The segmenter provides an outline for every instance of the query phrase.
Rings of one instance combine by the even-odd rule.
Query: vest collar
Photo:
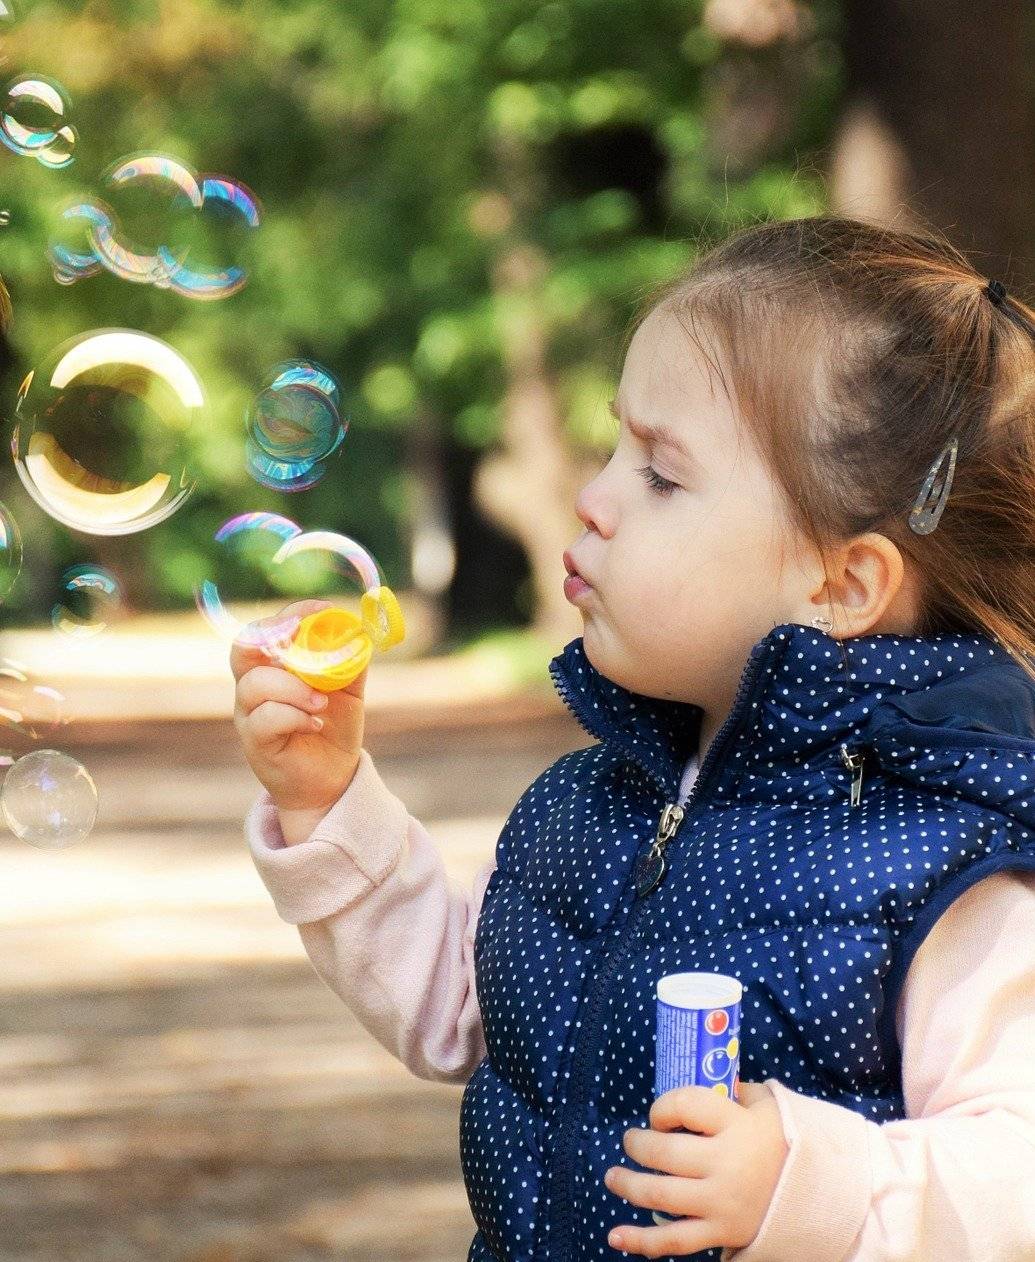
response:
[[[970,632],[918,637],[881,634],[840,641],[803,623],[779,624],[753,646],[744,667],[736,700],[701,769],[701,779],[712,779],[713,762],[738,778],[745,772],[778,777],[808,761],[834,762],[842,744],[883,746],[916,734],[917,727],[957,731],[962,742],[986,746],[1004,735],[1021,746],[1035,741],[1035,685],[1004,648],[987,636]],[[649,698],[609,681],[589,662],[580,636],[551,661],[549,669],[556,689],[586,731],[637,764],[672,796],[688,756],[697,752],[702,710],[694,704]]]

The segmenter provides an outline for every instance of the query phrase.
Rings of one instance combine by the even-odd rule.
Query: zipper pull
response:
[[[850,808],[860,805],[864,763],[864,755],[860,752],[851,752],[846,744],[841,744],[841,758],[847,769],[853,773],[851,791]]]
[[[684,809],[675,803],[670,803],[665,806],[660,819],[655,839],[650,849],[637,862],[635,875],[637,896],[642,897],[651,892],[661,881],[667,869],[664,853],[666,847],[676,832],[684,816]]]

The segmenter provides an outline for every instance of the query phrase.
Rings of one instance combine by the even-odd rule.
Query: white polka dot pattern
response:
[[[526,790],[504,827],[476,931],[475,968],[488,1054],[465,1089],[460,1118],[461,1160],[477,1231],[467,1261],[585,1262],[622,1257],[607,1245],[607,1232],[619,1222],[653,1225],[650,1213],[611,1194],[601,1182],[608,1165],[631,1164],[620,1144],[626,1128],[646,1123],[654,1081],[654,986],[666,972],[701,970],[735,974],[744,984],[740,1074],[749,1081],[775,1076],[793,1089],[851,1108],[878,1122],[904,1116],[893,1008],[911,958],[938,916],[973,882],[1003,867],[1035,868],[1035,686],[1005,650],[981,635],[873,636],[843,642],[800,624],[776,627],[751,650],[732,713],[703,762],[666,855],[670,867],[657,889],[637,898],[632,865],[652,842],[664,803],[675,800],[686,759],[697,750],[700,709],[634,695],[600,676],[576,639],[550,664],[555,686],[597,744],[564,755]],[[865,756],[860,801],[853,807],[842,745]],[[718,1248],[693,1256],[718,1260]]]

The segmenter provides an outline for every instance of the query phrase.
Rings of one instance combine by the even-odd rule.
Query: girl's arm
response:
[[[880,1125],[838,1105],[802,1096],[770,1078],[790,1149],[766,1217],[756,1237],[744,1249],[723,1249],[720,1262],[989,1262],[1035,1258],[1035,873],[1002,872],[983,878],[956,899],[936,922],[912,960],[896,1011],[907,1118]]]
[[[253,860],[281,918],[297,926],[304,946],[319,976],[350,1008],[366,1029],[419,1078],[465,1083],[486,1053],[474,981],[473,948],[475,925],[494,860],[481,866],[470,893],[450,882],[437,849],[429,834],[384,784],[365,749],[351,784],[305,842],[285,847],[276,809],[264,791],[249,813],[245,830]]]

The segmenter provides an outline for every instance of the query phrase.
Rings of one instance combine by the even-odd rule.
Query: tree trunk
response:
[[[541,296],[550,263],[541,249],[527,241],[523,227],[542,198],[541,175],[522,140],[509,134],[497,136],[496,155],[500,192],[487,194],[473,216],[474,228],[499,242],[491,279],[507,383],[500,450],[486,457],[476,471],[472,491],[481,511],[521,544],[530,562],[532,589],[532,630],[548,639],[567,641],[582,632],[581,616],[564,598],[562,553],[578,536],[582,529],[574,511],[574,500],[588,472],[564,436],[562,410],[548,360],[549,330]]]
[[[843,41],[847,75],[846,106],[835,146],[832,165],[832,199],[839,212],[907,228],[914,220],[911,209],[952,239],[984,274],[1022,290],[1031,272],[1031,209],[1035,196],[1035,164],[1031,136],[1029,5],[1022,0],[997,0],[992,4],[977,4],[970,0],[847,0]]]
[[[561,410],[547,361],[547,329],[538,297],[548,266],[542,252],[526,243],[507,247],[493,270],[493,286],[500,318],[500,335],[507,378],[501,450],[487,457],[477,469],[473,491],[480,508],[520,542],[528,555],[532,576],[534,605],[533,630],[547,638],[568,640],[581,632],[581,618],[564,597],[562,553],[582,530],[574,511],[574,500],[583,479],[563,431]]]

